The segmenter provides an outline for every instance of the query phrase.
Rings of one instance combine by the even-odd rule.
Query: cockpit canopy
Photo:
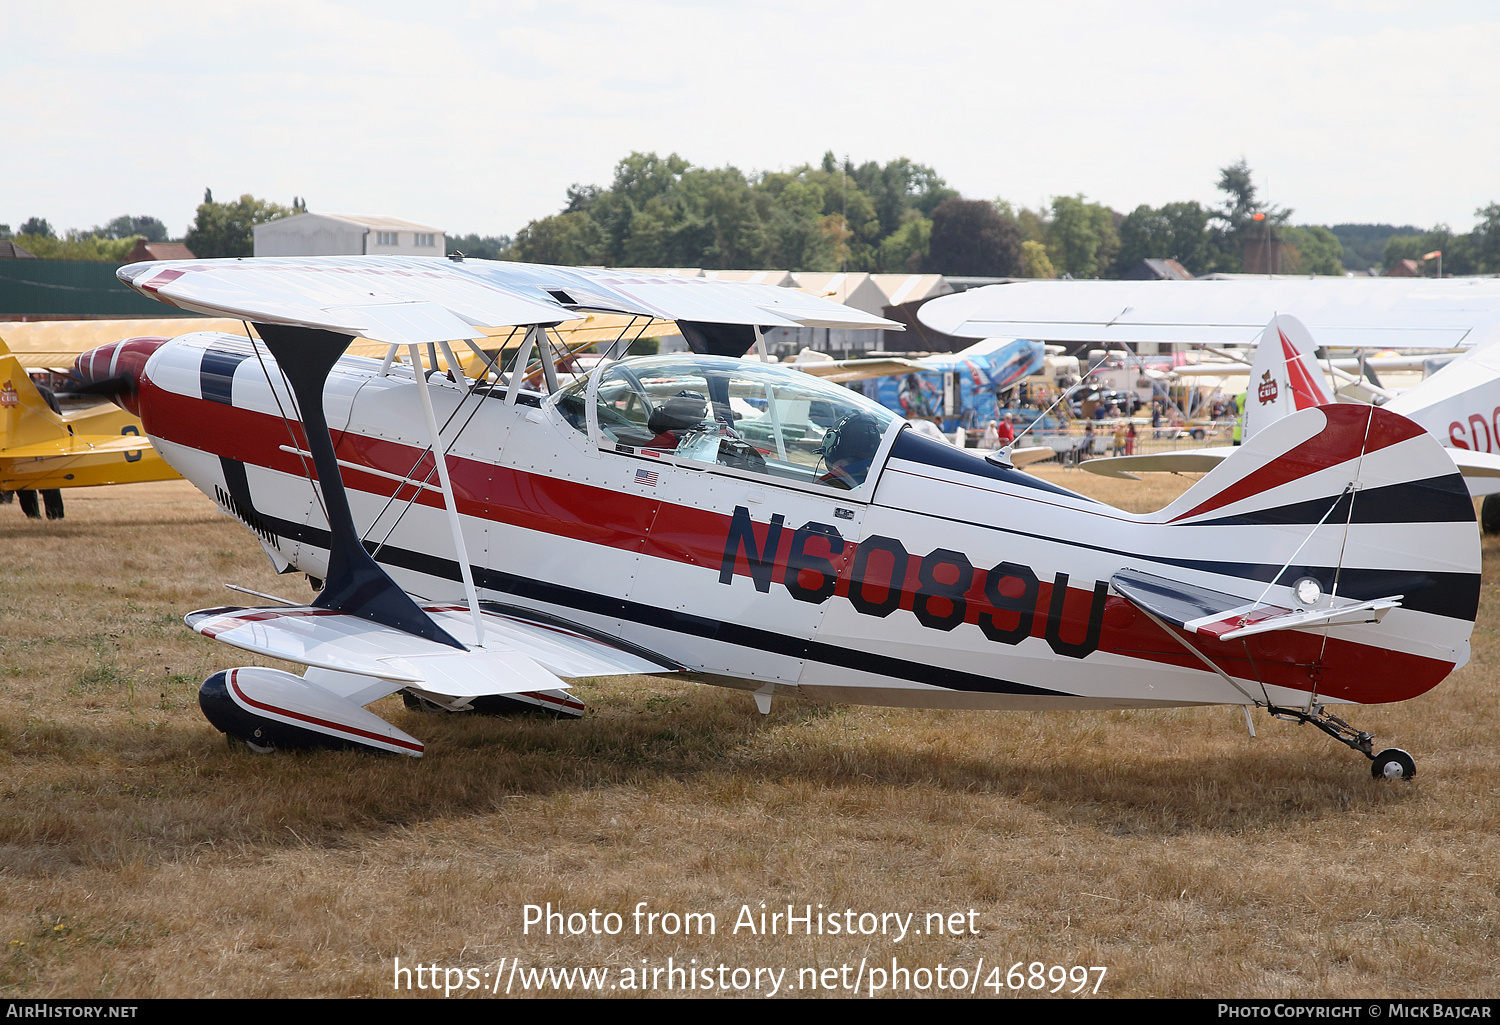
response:
[[[650,451],[686,460],[736,468],[803,483],[854,491],[865,484],[885,432],[896,417],[886,409],[849,390],[796,370],[741,359],[685,354],[630,359],[610,364],[599,374],[595,404],[600,446]],[[560,395],[556,406],[576,429],[587,432],[589,379],[577,380]]]

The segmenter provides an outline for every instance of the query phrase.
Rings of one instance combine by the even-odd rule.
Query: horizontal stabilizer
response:
[[[151,448],[151,442],[145,437],[138,435],[73,435],[54,441],[43,442],[3,449],[3,456],[10,459],[57,458],[106,453],[128,453]]]
[[[1009,454],[1012,465],[1016,467],[1022,467],[1057,457],[1057,451],[1045,446],[1036,446],[1011,450]]]
[[[1233,447],[1214,447],[1087,460],[1081,464],[1084,469],[1103,476],[1127,479],[1139,479],[1136,474],[1146,472],[1203,473],[1211,471],[1237,450]],[[1446,452],[1466,479],[1489,478],[1500,478],[1500,454],[1445,447]]]
[[[1206,473],[1215,468],[1234,451],[1233,446],[1208,448],[1091,459],[1080,464],[1084,469],[1101,476],[1138,480],[1137,473],[1148,472]]]
[[[1133,604],[1154,617],[1197,635],[1225,641],[1273,631],[1313,627],[1378,622],[1390,608],[1401,606],[1401,595],[1367,601],[1321,606],[1327,597],[1320,596],[1318,605],[1308,608],[1290,608],[1250,601],[1245,598],[1127,568],[1113,575],[1110,582],[1115,590]]]

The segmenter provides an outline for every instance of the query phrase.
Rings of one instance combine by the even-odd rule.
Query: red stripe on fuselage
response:
[[[448,461],[458,509],[464,515],[719,572],[732,519],[722,514],[455,456]],[[1453,663],[1331,638],[1325,652],[1321,635],[1283,631],[1247,639],[1256,669],[1247,666],[1245,641],[1225,643],[1194,635],[1191,642],[1235,677],[1258,677],[1266,683],[1304,691],[1313,688],[1308,669],[1324,654],[1318,693],[1368,703],[1402,700],[1427,691],[1451,671]],[[147,432],[167,440],[299,477],[311,471],[311,462],[278,448],[287,441],[287,428],[281,418],[253,411],[195,399],[142,382]],[[1198,670],[1202,664],[1142,615],[1116,611],[1125,599],[1109,598],[1098,651]],[[333,432],[339,458],[404,475],[424,452],[422,448],[350,433]],[[898,609],[911,614],[920,593],[923,551],[912,551],[904,567],[892,567],[886,554],[871,558],[872,572],[901,590]],[[986,567],[975,567],[972,583],[964,593],[964,623],[973,627],[983,615],[994,615],[999,629],[1016,626],[1018,612],[996,612],[985,598]],[[1076,644],[1086,636],[1093,581],[1087,587],[1069,586],[1058,636]],[[813,537],[806,542],[805,553],[830,562],[836,574],[835,597],[848,599],[856,544],[849,543],[835,556],[826,537]],[[386,497],[399,486],[405,498],[411,486],[345,467],[345,488]],[[785,585],[794,525],[783,526],[772,570],[773,589]],[[1030,635],[1042,639],[1055,582],[1040,580]],[[1324,407],[1346,436],[1355,428],[1343,411],[1359,412],[1363,407]],[[926,611],[937,618],[952,612],[948,599],[927,595]],[[803,569],[797,579],[805,589],[815,590],[822,578],[818,571]],[[415,501],[436,510],[443,507],[440,494],[424,489]],[[755,522],[756,549],[764,553],[770,525]],[[734,575],[752,576],[743,550],[735,552]],[[863,597],[877,603],[886,593],[883,587],[866,582]],[[938,570],[936,580],[954,583],[958,568],[949,564]],[[413,476],[423,478],[432,466],[428,455]],[[1377,446],[1372,429],[1372,450],[1402,439],[1394,435]],[[306,448],[299,423],[292,423],[300,447]],[[1355,444],[1366,438],[1361,414]]]
[[[1188,511],[1173,518],[1175,522],[1210,512],[1359,457],[1363,453],[1374,452],[1423,433],[1421,428],[1402,417],[1363,404],[1333,404],[1319,407],[1328,421],[1322,431]]]

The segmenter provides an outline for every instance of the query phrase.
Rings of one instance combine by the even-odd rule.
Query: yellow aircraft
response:
[[[154,451],[144,435],[139,418],[109,402],[101,403],[76,412],[63,413],[50,392],[34,384],[20,360],[0,340],[0,492],[19,492],[23,511],[32,518],[38,517],[37,492],[41,493],[49,520],[63,518],[61,488],[171,479],[179,476]]]

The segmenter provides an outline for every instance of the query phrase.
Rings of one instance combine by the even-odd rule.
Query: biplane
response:
[[[0,493],[19,492],[23,509],[29,517],[41,517],[36,496],[42,497],[48,519],[63,518],[64,507],[60,492],[64,488],[171,479],[178,475],[152,449],[136,417],[107,401],[73,412],[65,412],[49,389],[36,385],[19,359],[0,340]]]
[[[277,568],[309,575],[321,589],[313,602],[205,609],[186,616],[195,630],[244,650],[308,666],[304,676],[264,667],[231,668],[204,681],[199,703],[215,727],[253,748],[351,746],[420,755],[422,743],[363,706],[401,690],[411,703],[455,711],[521,704],[578,713],[570,682],[610,674],[666,674],[750,691],[763,712],[777,694],[846,702],[976,709],[1094,709],[1229,704],[1311,724],[1369,757],[1375,777],[1411,777],[1415,763],[1403,750],[1383,749],[1330,709],[1413,698],[1466,662],[1479,591],[1479,535],[1461,478],[1434,438],[1402,417],[1371,406],[1321,405],[1270,425],[1163,511],[1131,515],[1019,471],[1000,454],[985,458],[921,436],[889,409],[796,369],[741,359],[771,326],[882,327],[881,319],[774,286],[502,263],[370,257],[167,262],[122,267],[121,280],[161,302],[254,323],[256,339],[213,333],[122,341],[79,358],[78,375],[97,380],[105,362],[162,456],[252,532]],[[630,357],[623,338],[589,372],[563,380],[548,331],[590,311],[675,322],[690,352]],[[470,377],[454,352],[505,324],[527,338],[509,368],[490,362]],[[382,359],[344,356],[356,335],[388,345]]]

